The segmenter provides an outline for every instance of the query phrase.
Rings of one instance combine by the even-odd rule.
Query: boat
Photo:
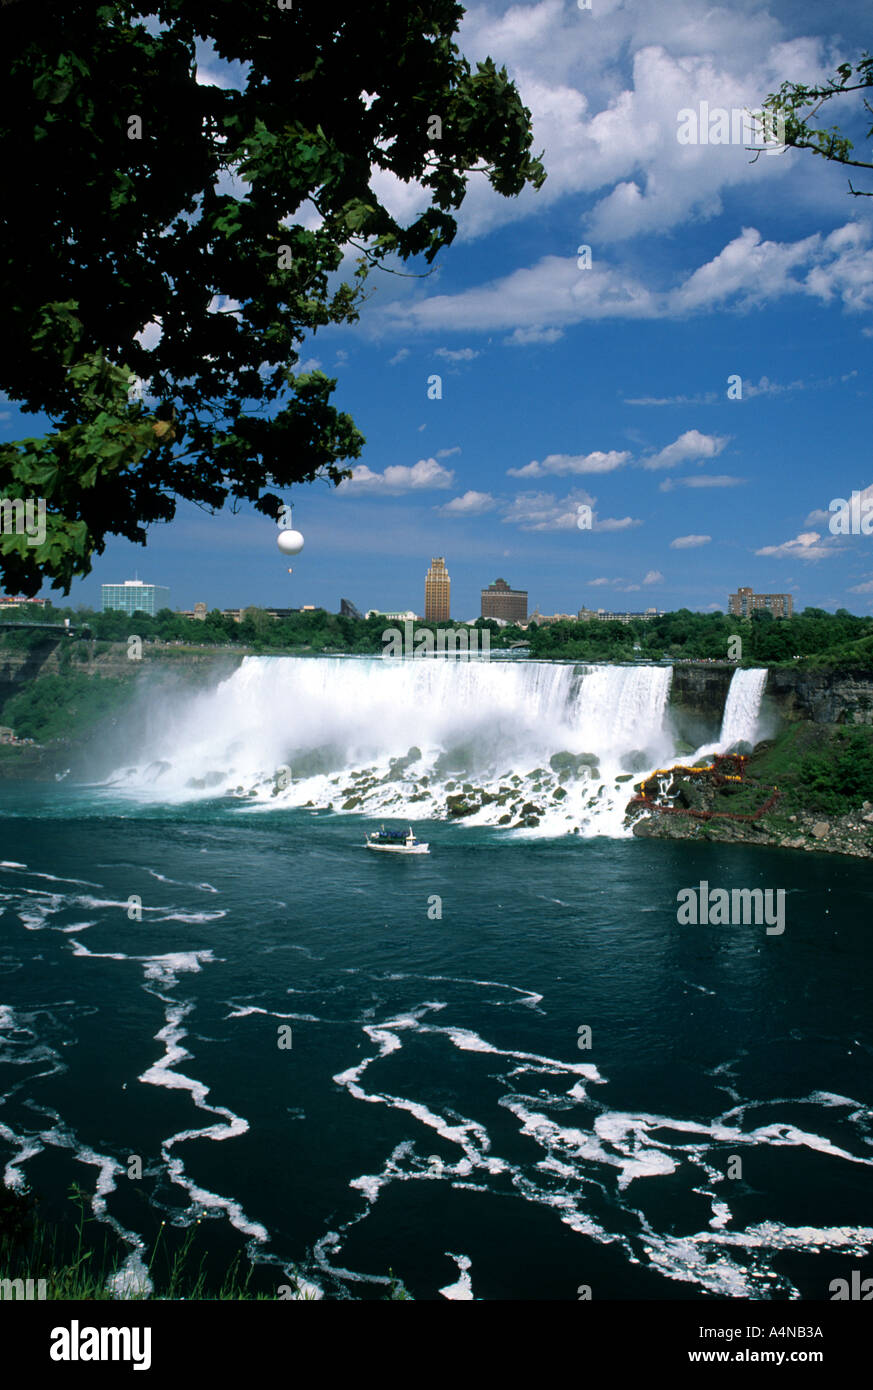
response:
[[[406,832],[397,830],[385,830],[383,825],[378,831],[368,832],[365,847],[373,850],[401,854],[429,854],[429,845],[419,841],[410,826]]]

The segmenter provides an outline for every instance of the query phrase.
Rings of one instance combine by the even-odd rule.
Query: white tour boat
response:
[[[413,830],[410,826],[407,832],[390,830],[386,830],[382,826],[379,831],[368,833],[365,847],[374,850],[398,854],[424,854],[429,853],[429,844],[418,841]]]

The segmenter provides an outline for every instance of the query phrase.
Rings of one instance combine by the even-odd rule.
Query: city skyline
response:
[[[599,618],[610,620],[646,619],[663,615],[667,611],[652,605],[644,609],[611,609],[582,605],[575,611],[544,614],[536,603],[529,612],[528,591],[513,589],[502,576],[480,590],[480,610],[478,615],[464,619],[451,612],[451,581],[444,557],[434,557],[426,573],[424,611],[420,614],[411,608],[389,610],[366,607],[363,613],[348,599],[340,599],[340,609],[326,609],[358,618],[377,616],[393,621],[415,620],[425,622],[458,621],[470,623],[482,618],[491,618],[524,626],[531,621],[587,620]],[[102,585],[102,610],[145,611],[154,614],[162,607],[169,607],[169,588],[136,579]],[[749,586],[738,586],[736,591],[727,595],[726,614],[746,618],[759,609],[781,618],[793,616],[793,595],[757,593]],[[273,605],[243,605],[218,610],[224,613],[233,613],[239,621],[247,608],[260,608],[275,615],[311,610],[325,605],[304,604],[294,608],[277,608]],[[175,608],[176,612],[190,617],[203,619],[213,606],[201,599],[188,609]],[[44,599],[25,599],[0,593],[0,603],[9,605],[25,602],[44,604]],[[138,590],[147,598],[143,605],[137,604]]]

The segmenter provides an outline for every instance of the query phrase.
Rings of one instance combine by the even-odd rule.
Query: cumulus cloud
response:
[[[597,500],[582,489],[575,489],[563,498],[547,492],[526,492],[518,494],[512,501],[506,504],[502,518],[504,523],[513,524],[526,531],[578,531],[579,506],[583,504],[593,507]],[[602,517],[593,511],[591,530],[605,532],[628,529],[642,524],[642,520],[628,516],[622,518]]]
[[[341,482],[336,492],[367,492],[396,495],[419,490],[442,489],[451,487],[454,481],[454,472],[441,466],[433,457],[420,460],[412,466],[396,465],[389,466],[382,473],[374,472],[366,465],[357,465],[353,468],[352,477]]]
[[[643,580],[643,585],[649,585],[664,582],[664,575],[659,571],[651,570],[648,571]]]
[[[755,555],[816,561],[838,553],[826,540],[822,542],[818,532],[803,532],[795,538],[777,545],[765,546],[755,551]]]
[[[692,534],[676,538],[670,542],[670,548],[679,549],[693,548],[705,545],[711,541],[712,537],[708,535],[703,535]]]
[[[693,460],[699,462],[715,457],[721,453],[728,441],[727,436],[707,435],[695,429],[687,430],[672,443],[656,453],[643,458],[641,462],[642,467],[652,470],[675,467],[686,461]]]
[[[492,510],[498,505],[496,500],[490,493],[470,490],[452,500],[437,509],[441,514],[451,516],[480,514]]]
[[[461,237],[470,237],[573,197],[576,206],[585,194],[599,198],[585,220],[589,240],[605,241],[683,226],[715,216],[722,210],[724,195],[739,186],[763,187],[770,197],[791,198],[807,174],[803,157],[790,152],[751,163],[743,144],[686,146],[677,141],[678,112],[706,100],[714,107],[758,109],[766,94],[776,90],[787,74],[808,84],[824,78],[832,59],[825,39],[786,36],[787,25],[767,8],[744,4],[740,13],[725,5],[701,7],[695,0],[671,0],[671,5],[654,7],[636,0],[596,0],[593,16],[564,0],[541,0],[530,5],[512,4],[499,15],[484,5],[471,6],[461,26],[461,47],[472,60],[492,55],[505,63],[533,117],[534,149],[543,151],[549,178],[538,194],[526,188],[518,198],[501,201],[482,179],[470,193],[461,214]]]
[[[631,457],[630,452],[612,450],[608,452],[596,451],[583,455],[550,454],[542,462],[535,460],[520,468],[506,470],[510,476],[521,478],[533,478],[553,474],[559,475],[574,474],[590,474],[611,472],[625,464]]]
[[[370,320],[375,330],[486,332],[505,329],[520,346],[525,343],[525,334],[565,328],[584,321],[683,318],[716,310],[748,311],[790,297],[842,305],[847,313],[873,310],[873,232],[867,224],[850,223],[827,236],[817,233],[794,242],[763,241],[757,229],[746,228],[716,255],[669,287],[646,283],[637,270],[596,261],[589,270],[579,272],[574,256],[544,256],[532,266],[519,268],[496,280],[452,294],[439,294],[390,303]],[[642,398],[640,403],[677,403],[684,398]],[[751,394],[769,394],[759,383]]]

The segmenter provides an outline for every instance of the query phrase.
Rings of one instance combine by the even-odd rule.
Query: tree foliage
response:
[[[873,57],[865,52],[857,64],[845,63],[837,67],[835,76],[821,84],[810,86],[800,83],[784,82],[777,93],[769,94],[763,108],[784,124],[784,143],[791,147],[811,150],[819,156],[850,168],[873,170],[873,163],[853,157],[855,150],[853,142],[836,126],[826,129],[811,124],[825,103],[837,97],[865,91],[873,86]],[[849,191],[855,196],[873,196],[873,190],[856,189],[849,180]],[[873,108],[865,97],[862,105],[869,116],[873,116]],[[866,132],[868,142],[873,136],[873,124]]]
[[[43,498],[47,508],[45,541],[36,546],[14,531],[0,536],[0,563],[8,589],[34,594],[45,577],[66,592],[113,533],[142,544],[151,523],[172,519],[179,497],[209,508],[243,500],[276,518],[283,500],[270,490],[320,477],[339,482],[365,442],[351,418],[330,402],[337,381],[320,372],[295,373],[301,342],[322,327],[356,321],[368,272],[388,259],[432,261],[451,242],[471,171],[483,174],[500,195],[513,196],[546,176],[531,152],[530,118],[507,74],[490,59],[472,69],[453,41],[463,10],[454,0],[382,0],[378,5],[335,7],[304,0],[287,9],[266,0],[159,0],[151,4],[43,0],[0,7],[4,78],[0,88],[0,140],[7,193],[0,216],[0,280],[5,311],[0,350],[0,388],[26,411],[49,417],[49,433],[0,446],[0,493],[9,498]],[[380,191],[391,178],[422,185],[426,206],[405,225],[391,214]],[[241,89],[198,81],[197,39],[242,73]],[[338,274],[351,247],[358,257],[350,282]]]

